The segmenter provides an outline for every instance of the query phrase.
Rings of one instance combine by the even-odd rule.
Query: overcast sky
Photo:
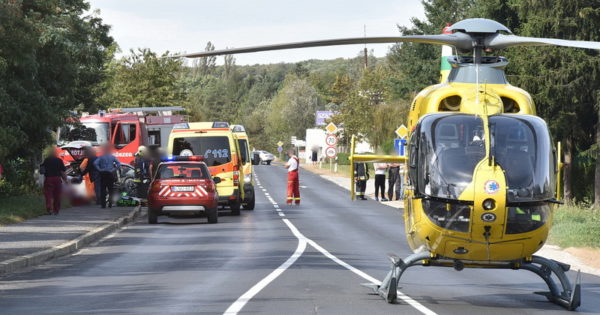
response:
[[[145,47],[161,53],[165,51],[176,52],[194,52],[204,50],[207,41],[213,42],[217,49],[308,40],[342,37],[356,37],[363,36],[363,24],[367,29],[367,36],[398,35],[396,24],[408,25],[411,17],[423,17],[423,9],[420,0],[378,0],[374,1],[342,0],[127,0],[90,0],[92,9],[100,9],[102,17],[106,23],[112,26],[112,35],[125,53],[131,48]],[[292,62],[316,58],[321,59],[333,59],[339,57],[355,57],[362,48],[360,45],[301,49],[236,55],[237,64]],[[374,49],[376,56],[384,56],[390,45],[368,45],[368,49]]]

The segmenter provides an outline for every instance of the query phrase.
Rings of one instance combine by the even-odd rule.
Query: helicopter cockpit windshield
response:
[[[449,114],[434,114],[423,117],[416,132],[419,136],[411,138],[411,148],[418,147],[418,151],[411,149],[411,170],[414,174],[410,177],[417,185],[419,193],[427,196],[452,200],[459,200],[462,193],[472,181],[475,168],[486,155],[484,128],[482,118],[475,115]],[[508,188],[507,195],[507,203],[540,202],[554,198],[555,191],[555,164],[550,137],[546,124],[539,117],[524,115],[489,115],[489,124],[491,144],[490,155],[504,171]]]
[[[461,194],[472,180],[474,170],[476,166],[485,156],[485,141],[483,123],[482,118],[472,115],[440,114],[425,116],[421,121],[419,130],[418,175],[418,182],[419,192],[432,197],[458,200]]]
[[[555,198],[555,160],[552,150],[551,140],[545,122],[538,117],[525,115],[496,115],[489,117],[491,140],[491,154],[495,159],[496,163],[501,166],[505,173],[508,188],[507,197],[507,203],[528,202],[536,202]]]

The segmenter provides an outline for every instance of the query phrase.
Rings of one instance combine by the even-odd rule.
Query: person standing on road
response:
[[[397,190],[397,195],[398,195],[400,199],[404,199],[404,184],[406,179],[407,173],[406,163],[402,163],[400,164],[399,165],[399,178]]]
[[[95,167],[94,163],[97,158],[95,151],[92,147],[86,147],[85,150],[86,158],[82,162],[80,166],[81,173],[82,177],[89,173],[89,180],[93,188],[94,193],[96,202],[97,205],[101,205],[101,201],[100,197],[101,193],[101,184],[100,173],[96,167]]]
[[[149,187],[151,175],[151,165],[152,161],[148,157],[148,149],[144,146],[140,146],[137,153],[134,161],[134,165],[135,177],[134,181],[136,184],[136,197],[146,200]]]
[[[388,196],[389,200],[394,200],[394,191],[396,195],[396,197],[395,201],[400,199],[400,175],[399,171],[400,167],[400,164],[396,163],[392,163],[388,165],[390,166],[389,167],[388,186],[389,184],[388,192]]]
[[[103,149],[103,155],[95,160],[94,165],[100,172],[101,184],[101,192],[100,196],[101,200],[101,208],[106,208],[106,201],[108,195],[108,206],[112,208],[112,198],[114,190],[114,173],[120,166],[120,162],[116,159],[112,153],[112,148],[110,144],[106,144]]]
[[[357,162],[359,163],[355,163],[354,172],[354,177],[356,184],[356,193],[357,199],[364,200],[368,200],[365,196],[366,186],[367,181],[369,178],[368,168],[367,164],[362,162]]]
[[[386,176],[385,174],[388,166],[387,163],[374,163],[375,175],[375,198],[378,202],[379,200],[379,192],[381,192],[381,201],[388,201],[388,200],[385,196],[386,191],[385,190],[385,184]]]
[[[48,157],[43,162],[40,166],[40,173],[44,175],[44,192],[46,209],[49,215],[50,214],[58,215],[61,205],[62,181],[67,183],[66,168],[62,160],[58,156],[57,150],[53,149]]]
[[[290,149],[287,153],[289,159],[285,166],[288,172],[287,198],[287,204],[291,205],[293,201],[296,205],[300,204],[299,179],[299,161],[298,157],[294,153],[294,151]]]

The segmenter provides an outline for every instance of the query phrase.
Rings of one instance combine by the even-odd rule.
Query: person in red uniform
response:
[[[287,152],[289,159],[285,166],[288,171],[287,199],[287,204],[290,205],[294,202],[296,205],[300,205],[299,180],[298,172],[299,170],[299,160],[292,149]]]
[[[57,215],[60,209],[61,203],[62,183],[61,178],[66,184],[67,180],[66,173],[66,168],[62,160],[58,158],[57,150],[52,150],[49,156],[45,159],[41,165],[42,174],[45,176],[44,181],[44,190],[46,209],[48,213]]]

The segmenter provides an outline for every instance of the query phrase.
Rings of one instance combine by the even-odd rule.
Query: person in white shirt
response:
[[[375,175],[375,198],[378,202],[379,200],[379,192],[381,192],[381,201],[388,201],[388,200],[385,196],[385,182],[386,176],[385,174],[388,167],[387,163],[374,163]]]
[[[294,202],[297,206],[300,204],[299,181],[298,170],[299,172],[299,159],[295,155],[293,150],[288,150],[287,154],[289,158],[288,162],[285,165],[288,171],[287,199],[287,204],[290,205]]]

